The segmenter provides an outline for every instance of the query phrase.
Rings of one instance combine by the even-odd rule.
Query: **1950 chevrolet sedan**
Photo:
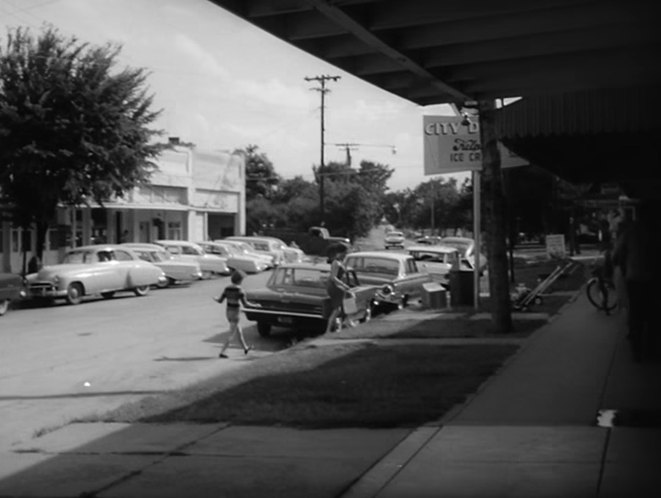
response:
[[[151,263],[142,260],[130,249],[115,245],[93,245],[76,248],[67,252],[61,264],[46,266],[38,272],[27,276],[28,288],[28,296],[32,298],[49,299],[63,298],[70,304],[79,304],[84,296],[99,294],[108,300],[118,291],[132,291],[138,296],[146,295],[151,285],[165,284],[167,280],[162,270]]]

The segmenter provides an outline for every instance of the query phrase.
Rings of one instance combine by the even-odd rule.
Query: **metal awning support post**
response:
[[[507,253],[505,237],[506,233],[505,204],[500,154],[498,149],[495,122],[496,105],[494,100],[481,100],[479,104],[480,134],[481,138],[483,174],[485,193],[486,232],[488,249],[487,253],[489,264],[489,287],[492,318],[495,330],[500,333],[509,333],[512,328],[511,305],[509,286]]]
[[[480,277],[479,270],[481,262],[480,260],[481,242],[481,174],[479,170],[472,170],[473,199],[473,236],[475,244],[475,252],[474,261],[475,265],[473,274],[474,292],[473,300],[474,304],[474,309],[477,311],[479,307],[479,293]]]

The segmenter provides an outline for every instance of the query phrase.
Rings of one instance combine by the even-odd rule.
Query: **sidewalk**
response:
[[[415,429],[364,430],[360,429],[300,430],[286,428],[172,424],[73,424],[26,443],[6,455],[0,455],[0,496],[33,496],[166,497],[197,496],[342,497],[346,498],[539,496],[586,497],[656,496],[661,488],[661,428],[656,420],[652,427],[632,427],[644,420],[636,410],[661,410],[661,363],[634,364],[629,357],[620,315],[607,317],[592,308],[582,294],[522,345],[522,350],[470,399],[437,422]],[[624,425],[597,426],[598,411],[604,409],[620,409]]]

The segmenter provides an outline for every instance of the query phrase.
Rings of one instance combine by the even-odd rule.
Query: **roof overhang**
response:
[[[625,138],[617,159],[631,158],[625,152],[635,146],[637,133],[642,141],[650,136],[658,137],[658,126],[639,125],[657,119],[658,113],[649,112],[661,86],[661,18],[656,3],[644,0],[465,0],[456,3],[430,0],[209,0],[279,38],[384,90],[420,105],[447,103],[462,105],[469,101],[523,97],[522,103],[501,120],[500,131],[520,153],[544,166],[566,171],[556,161],[567,159],[552,153],[555,147],[567,149],[576,137],[588,137],[583,147],[601,147],[612,142],[613,135],[631,135],[630,140]],[[553,115],[553,133],[544,132],[547,123],[544,109],[551,105],[557,112],[563,98],[576,104],[587,98],[590,104],[567,107]],[[575,177],[605,174],[615,169],[610,167],[601,172],[586,166],[585,157],[577,157],[574,162],[581,170]],[[658,157],[644,147],[634,160],[654,161],[659,168]],[[618,126],[609,114],[611,108],[626,118]],[[608,99],[608,95],[625,96],[623,102]],[[551,96],[564,96],[554,103],[543,101]]]

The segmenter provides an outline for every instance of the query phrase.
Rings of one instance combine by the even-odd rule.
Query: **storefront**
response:
[[[149,242],[160,239],[179,239],[195,241],[210,240],[245,232],[245,170],[243,156],[219,151],[199,151],[186,147],[176,147],[163,153],[157,161],[157,169],[152,175],[150,185],[134,189],[125,196],[99,206],[59,209],[56,222],[47,234],[43,260],[44,264],[55,264],[67,248],[96,243]],[[22,271],[24,259],[29,260],[36,251],[36,238],[34,230],[25,231],[4,221],[0,233],[0,259],[3,271],[18,273]]]

